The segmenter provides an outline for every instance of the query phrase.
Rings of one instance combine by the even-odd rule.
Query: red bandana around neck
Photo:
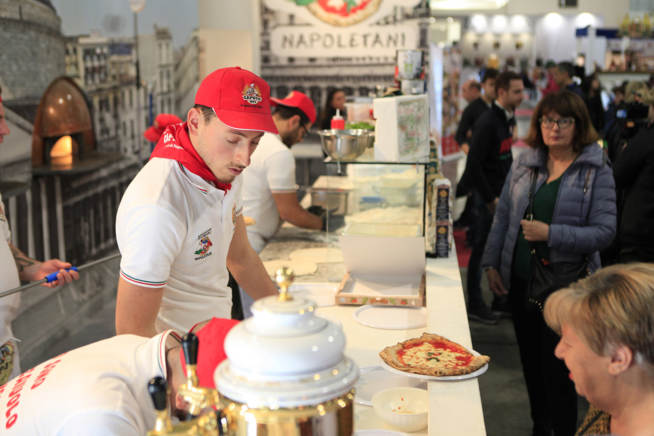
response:
[[[187,123],[171,124],[165,129],[151,155],[150,159],[157,157],[174,160],[178,162],[191,172],[214,184],[219,189],[227,191],[231,188],[231,184],[220,182],[211,171],[204,161],[197,153],[191,142],[187,132]]]

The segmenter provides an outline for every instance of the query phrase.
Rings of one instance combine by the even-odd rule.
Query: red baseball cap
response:
[[[213,318],[195,333],[195,326],[190,330],[197,336],[199,341],[196,371],[200,387],[215,388],[214,375],[215,370],[220,363],[227,358],[224,348],[224,343],[227,333],[240,321],[231,319]],[[186,374],[186,367],[183,349],[180,349],[180,358],[182,365],[182,369]]]
[[[279,105],[297,108],[301,110],[309,119],[312,124],[316,121],[316,110],[312,100],[308,96],[301,92],[293,90],[283,99],[271,98],[272,105]]]
[[[207,76],[201,83],[195,97],[195,104],[211,107],[222,122],[232,128],[240,130],[262,131],[277,134],[278,132],[272,118],[270,107],[270,87],[263,79],[251,72],[237,67],[230,67],[216,70]]]

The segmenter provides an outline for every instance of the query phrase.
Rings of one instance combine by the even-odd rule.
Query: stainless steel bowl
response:
[[[368,147],[372,147],[374,143],[374,131],[360,129],[352,130],[338,130],[330,129],[328,130],[322,130],[318,132],[321,138],[322,147],[326,154],[332,158],[338,160],[350,160],[355,159],[361,155]]]

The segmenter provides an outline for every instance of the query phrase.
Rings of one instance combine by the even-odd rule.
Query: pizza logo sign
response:
[[[252,105],[256,105],[262,101],[261,93],[259,89],[253,82],[248,85],[246,85],[242,92],[242,96],[243,100]]]
[[[213,244],[209,236],[210,236],[211,232],[211,228],[206,231],[202,233],[198,236],[198,249],[194,252],[195,260],[199,260],[207,257],[212,254],[211,249]]]
[[[369,17],[378,10],[382,0],[294,0],[298,6],[306,6],[309,11],[320,20],[328,24],[335,26],[348,26],[356,24],[364,20]]]

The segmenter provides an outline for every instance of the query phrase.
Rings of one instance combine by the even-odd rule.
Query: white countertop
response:
[[[381,365],[381,358],[377,355],[384,347],[420,335],[424,331],[440,334],[471,349],[471,340],[457,259],[454,250],[449,258],[426,259],[426,287],[428,318],[427,328],[408,330],[384,330],[367,327],[358,323],[353,316],[358,306],[335,306],[318,308],[318,315],[341,323],[347,338],[346,354],[356,362],[359,367]],[[413,435],[482,436],[486,435],[478,383],[476,378],[464,381],[432,382],[428,384],[430,402],[428,431],[410,433]],[[377,417],[371,407],[355,404],[355,429],[392,429]]]

